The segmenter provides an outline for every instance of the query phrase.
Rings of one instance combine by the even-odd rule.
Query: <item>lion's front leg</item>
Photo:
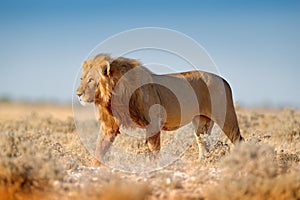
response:
[[[102,160],[107,152],[114,141],[116,137],[119,133],[119,130],[115,130],[117,131],[111,131],[107,132],[103,135],[99,134],[96,146],[95,155],[93,163],[93,165],[97,165],[101,163],[100,161]]]

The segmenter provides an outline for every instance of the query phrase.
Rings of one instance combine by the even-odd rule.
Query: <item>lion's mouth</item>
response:
[[[87,104],[87,103],[81,100],[79,100],[79,101],[82,106],[86,106]]]
[[[85,101],[80,98],[82,97],[78,97],[78,99],[81,105],[84,106],[85,106],[89,103],[93,103],[93,100],[91,100]]]

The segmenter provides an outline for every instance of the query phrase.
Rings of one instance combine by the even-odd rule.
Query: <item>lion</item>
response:
[[[202,71],[192,71],[172,74],[158,75],[153,73],[142,65],[140,61],[122,57],[112,58],[107,54],[100,54],[83,62],[82,67],[82,73],[80,85],[77,90],[77,94],[81,103],[94,103],[99,109],[99,115],[100,129],[105,136],[97,141],[95,153],[95,161],[102,159],[105,154],[108,150],[118,134],[120,134],[120,127],[131,128],[138,127],[146,129],[147,136],[146,140],[150,152],[157,153],[160,149],[160,130],[170,131],[178,128],[192,122],[195,132],[194,132],[198,146],[200,160],[207,155],[208,150],[202,136],[205,134],[210,134],[214,123],[219,126],[232,143],[243,141],[243,138],[240,133],[238,122],[234,106],[232,94],[230,86],[223,78],[215,74]]]

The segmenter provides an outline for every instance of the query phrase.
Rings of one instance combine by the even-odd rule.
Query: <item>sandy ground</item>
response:
[[[92,155],[88,152],[89,147],[83,144],[73,120],[72,106],[68,105],[25,104],[15,103],[0,103],[0,147],[1,151],[0,170],[0,199],[80,199],[84,198],[95,199],[300,199],[300,111],[288,108],[278,109],[253,109],[237,107],[237,111],[241,133],[246,139],[245,143],[235,146],[231,145],[226,137],[218,131],[212,136],[209,154],[203,160],[198,159],[197,145],[193,142],[183,154],[172,164],[160,170],[144,173],[133,173],[123,172],[115,168],[104,166],[92,166]],[[143,140],[132,138],[125,134],[121,134],[114,144],[136,155],[147,151]],[[173,138],[173,134],[165,134],[162,139],[165,146],[169,139]],[[186,128],[187,132],[192,131]]]

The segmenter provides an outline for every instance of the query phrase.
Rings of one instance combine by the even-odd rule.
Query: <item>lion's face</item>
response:
[[[80,85],[77,90],[77,94],[81,103],[83,104],[88,103],[104,104],[108,104],[110,100],[112,93],[113,89],[116,84],[123,75],[135,67],[140,65],[139,61],[127,59],[122,57],[112,60],[109,55],[105,54],[100,54],[93,58],[83,62],[82,69],[82,73]]]
[[[107,70],[109,69],[109,63],[106,55],[103,55],[87,61],[84,61],[82,65],[82,72],[80,85],[77,90],[77,94],[81,104],[89,103],[93,103],[95,101],[95,97],[96,95],[100,95],[100,91],[99,88],[101,88],[101,82],[103,82],[103,80],[108,78]]]
[[[83,67],[82,72],[81,80],[80,85],[77,90],[77,94],[79,99],[81,103],[91,103],[94,101],[96,88],[97,88],[99,79],[99,75],[98,74],[94,68],[88,69],[90,68]]]

